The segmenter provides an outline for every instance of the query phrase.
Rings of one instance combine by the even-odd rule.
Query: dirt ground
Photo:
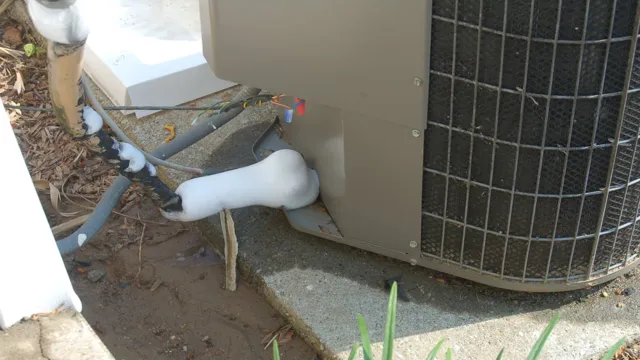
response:
[[[282,359],[317,360],[317,354],[289,329],[285,323],[260,295],[239,278],[236,292],[223,291],[224,262],[212,252],[209,242],[193,224],[167,222],[139,189],[133,187],[126,192],[120,205],[96,237],[75,254],[66,258],[65,262],[75,289],[83,302],[83,314],[117,360],[174,359],[215,359],[219,360],[272,359],[272,350],[268,343],[275,335],[278,339]],[[62,131],[51,112],[8,109],[8,115],[52,228],[88,213],[117,174]],[[4,104],[41,107],[50,107],[46,70],[45,46],[24,22],[11,20],[6,13],[0,15],[0,95]],[[616,354],[615,360],[640,360],[640,344],[634,344]],[[35,55],[25,55],[25,45],[35,45]],[[56,238],[62,238],[74,229],[56,234]]]
[[[272,359],[272,347],[265,348],[265,343],[273,337],[268,334],[287,325],[261,296],[240,279],[235,293],[222,289],[224,278],[224,262],[213,251],[198,229],[193,225],[166,221],[149,200],[143,199],[123,213],[131,217],[113,214],[98,235],[74,255],[69,256],[65,260],[74,287],[83,302],[83,314],[117,360],[172,359]],[[286,327],[277,335],[282,359],[316,360],[316,353]],[[60,221],[58,213],[48,204],[48,196],[41,196],[49,221]]]
[[[317,354],[291,331],[265,300],[240,279],[235,293],[222,289],[224,278],[224,263],[213,252],[201,233],[191,224],[167,222],[138,187],[132,186],[124,195],[117,209],[121,214],[112,214],[107,223],[95,237],[77,253],[64,259],[74,286],[83,303],[83,314],[113,354],[117,360],[172,359],[272,359],[272,346],[266,346],[271,338],[277,335],[282,359],[314,360]],[[55,226],[64,225],[89,213],[95,203],[116,177],[117,172],[68,136],[57,123],[53,112],[7,109],[10,121],[55,236],[60,239],[74,230],[58,231]],[[26,12],[23,1],[15,1],[9,9],[0,15],[0,95],[5,105],[51,107],[47,78],[46,46],[24,20]],[[26,51],[28,45],[35,49],[31,56]]]

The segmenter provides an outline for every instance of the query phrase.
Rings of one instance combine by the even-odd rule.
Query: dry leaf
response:
[[[88,215],[83,215],[63,223],[55,226],[51,229],[54,236],[77,227],[85,223],[88,219],[90,215],[86,214]]]
[[[58,203],[60,199],[60,193],[59,191],[53,184],[49,183],[50,199],[53,206],[56,211],[58,211]]]
[[[49,182],[46,180],[40,179],[38,180],[34,180],[33,182],[36,189],[43,190],[49,190],[50,186]]]
[[[157,279],[153,284],[150,289],[151,292],[155,291],[162,283],[163,281],[161,279]]]
[[[292,330],[291,330],[281,333],[278,339],[278,343],[280,344],[284,344],[292,340],[294,333]]]
[[[13,86],[17,93],[20,94],[24,92],[25,88],[22,76],[20,72],[16,70],[16,80]]]
[[[60,192],[52,183],[49,183],[50,198],[52,205],[54,208],[61,216],[68,217],[76,215],[79,212],[67,213],[63,212],[59,210]]]

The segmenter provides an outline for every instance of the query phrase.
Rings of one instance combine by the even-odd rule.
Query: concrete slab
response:
[[[0,359],[5,360],[13,359],[36,360],[45,360],[40,345],[40,324],[36,321],[29,321],[15,326],[5,331],[0,331]]]
[[[29,320],[16,325],[5,331],[0,331],[0,360],[11,360],[15,359],[26,360],[115,360],[108,350],[81,314],[70,311],[65,311],[50,317],[43,317],[36,320]]]
[[[494,359],[502,347],[506,348],[504,358],[523,358],[548,322],[557,312],[561,312],[561,320],[548,342],[544,352],[544,359],[590,359],[602,353],[623,336],[632,339],[640,338],[640,290],[629,296],[615,295],[615,289],[630,288],[640,289],[638,271],[607,285],[608,297],[599,296],[602,289],[558,294],[531,294],[502,291],[453,278],[427,269],[415,267],[360,250],[297,232],[290,227],[281,211],[262,208],[247,208],[233,212],[239,243],[239,265],[244,275],[253,282],[275,308],[292,323],[301,335],[327,358],[345,358],[350,345],[359,340],[356,315],[362,313],[369,326],[372,340],[376,342],[375,351],[380,354],[388,297],[383,280],[402,274],[412,301],[398,303],[395,349],[396,359],[423,359],[440,339],[445,338],[456,359]],[[190,165],[229,168],[254,163],[250,147],[275,116],[274,108],[252,108],[196,146],[172,159]],[[183,113],[173,112],[141,120],[121,117],[117,119],[131,137],[149,150],[157,146],[164,137],[161,133],[162,121],[176,123],[178,130],[188,127],[191,118]],[[210,220],[201,222],[215,248],[223,250],[219,218],[215,216]],[[189,177],[175,172],[165,172],[166,177],[175,185]]]
[[[147,151],[152,151],[163,143],[168,135],[167,131],[162,126],[167,125],[175,125],[176,136],[192,127],[193,120],[203,111],[188,111],[158,112],[143,118],[138,118],[132,114],[124,115],[117,110],[108,112],[124,131],[140,146]],[[214,133],[217,135],[208,137],[169,159],[173,162],[195,167],[207,167],[212,150],[218,147],[224,138],[229,134],[230,128],[224,127]],[[242,87],[236,86],[190,102],[182,105],[205,106],[232,98]],[[160,178],[169,183],[176,185],[190,178],[191,175],[165,168],[161,168]],[[90,82],[92,89],[98,100],[103,104],[113,104],[94,82]],[[245,126],[248,120],[245,116],[235,120],[236,124]],[[208,114],[203,114],[203,120]]]

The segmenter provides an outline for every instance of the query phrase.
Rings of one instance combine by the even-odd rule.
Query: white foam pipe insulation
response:
[[[298,152],[291,150],[280,150],[273,153],[265,159],[253,165],[217,174],[195,178],[182,183],[176,190],[182,201],[182,211],[161,212],[166,218],[176,221],[194,221],[214,215],[224,209],[233,209],[251,206],[262,206],[276,208],[295,209],[309,205],[315,201],[319,194],[319,179],[316,172],[308,168],[304,159]],[[28,0],[28,8],[36,29],[48,40],[66,44],[74,43],[85,40],[89,35],[88,22],[85,15],[92,10],[88,0]],[[129,144],[119,142],[120,148],[119,156],[122,160],[130,160],[130,166],[127,171],[138,172],[147,165],[143,154],[137,149]],[[88,135],[94,129],[102,127],[102,119],[95,119],[101,115],[86,107],[82,118]]]
[[[258,163],[244,167],[213,175],[196,178],[184,182],[177,189],[175,193],[182,197],[183,211],[179,212],[162,213],[167,219],[179,221],[195,221],[218,213],[223,209],[233,209],[259,205],[274,208],[296,209],[309,205],[315,201],[319,194],[319,179],[315,170],[309,169],[303,157],[296,151],[285,149],[273,153]]]

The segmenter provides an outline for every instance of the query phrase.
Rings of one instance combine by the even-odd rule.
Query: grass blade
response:
[[[280,360],[280,355],[277,340],[274,340],[273,345],[273,360]]]
[[[351,351],[349,355],[348,360],[354,360],[357,353],[358,349],[360,345],[359,343],[355,343],[352,347]]]
[[[373,360],[371,347],[371,343],[366,323],[362,315],[358,313],[358,326],[360,330],[363,352],[364,360]]]
[[[428,355],[426,359],[427,360],[435,360],[438,353],[441,347],[445,341],[445,339],[441,339]]]
[[[384,335],[383,350],[382,360],[393,360],[393,344],[395,333],[396,312],[397,302],[397,284],[398,283],[394,282],[391,288],[388,304],[388,308],[387,317]]]
[[[621,348],[625,341],[625,338],[623,337],[615,344],[610,348],[601,360],[612,360],[615,355],[620,348]]]
[[[497,357],[496,360],[502,360],[502,357],[504,352],[504,348],[502,348]]]
[[[554,316],[554,317],[547,326],[532,348],[528,356],[527,360],[536,360],[540,355],[542,351],[543,347],[559,319],[559,313]]]
[[[450,348],[448,348],[446,352],[446,360],[452,360],[452,349]]]

